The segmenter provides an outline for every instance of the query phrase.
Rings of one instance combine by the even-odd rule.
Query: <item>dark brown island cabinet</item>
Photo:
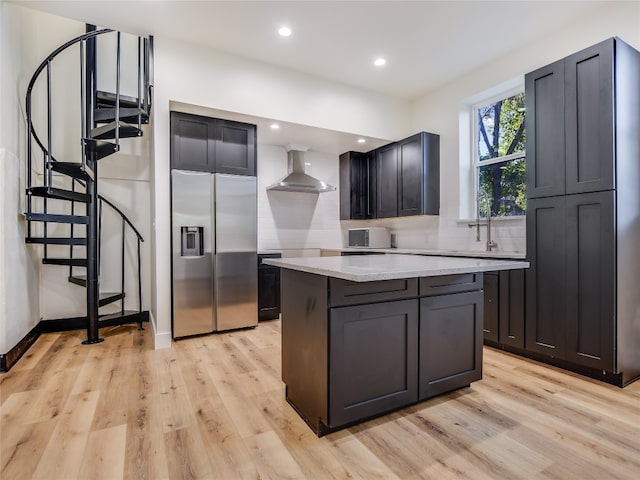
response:
[[[171,111],[171,133],[172,137],[171,168],[175,169],[252,176],[256,176],[256,126],[239,122]]]
[[[528,74],[525,78],[527,149],[527,259],[531,265],[526,277],[526,313],[525,350],[535,358],[621,386],[640,378],[640,297],[638,289],[640,280],[640,53],[618,38],[611,38]]]
[[[354,152],[346,152],[340,156],[340,220],[356,220],[417,215],[439,215],[439,136],[431,133],[421,132],[400,141],[391,143],[366,153]]]
[[[366,282],[356,282],[284,268],[282,272],[282,377],[286,387],[287,400],[319,436],[375,416],[410,405],[446,392],[467,386],[482,377],[482,326],[483,306],[482,273],[471,273]]]

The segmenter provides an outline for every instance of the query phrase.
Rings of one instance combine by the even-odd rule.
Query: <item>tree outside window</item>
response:
[[[477,148],[474,149],[474,165],[476,172],[477,190],[485,193],[479,196],[489,200],[479,202],[479,217],[486,217],[489,207],[492,216],[511,216],[524,215],[526,210],[525,171],[525,98],[523,92],[489,104],[475,108],[477,124],[476,139]]]

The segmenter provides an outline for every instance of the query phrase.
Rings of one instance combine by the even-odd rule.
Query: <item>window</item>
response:
[[[492,216],[502,217],[524,215],[526,208],[525,173],[525,108],[524,93],[520,92],[512,96],[504,97],[492,103],[484,103],[473,108],[473,116],[475,123],[473,144],[473,164],[475,176],[476,213],[481,217],[486,217],[489,207]]]

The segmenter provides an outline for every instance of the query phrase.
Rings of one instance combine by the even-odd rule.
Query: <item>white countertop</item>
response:
[[[361,282],[444,275],[528,268],[529,262],[514,260],[490,259],[435,256],[425,256],[393,254],[369,255],[347,256],[293,258],[283,259],[264,259],[263,263],[289,269],[352,281]]]
[[[506,259],[512,259],[523,260],[527,257],[525,253],[515,252],[491,251],[449,250],[423,249],[384,248],[342,248],[334,250],[345,252],[363,252],[380,253],[399,254],[422,255],[450,256],[457,257],[489,258]]]

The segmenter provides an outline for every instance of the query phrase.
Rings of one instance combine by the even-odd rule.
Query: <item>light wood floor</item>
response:
[[[5,480],[40,478],[50,480],[116,478],[329,479],[459,478],[474,479],[589,479],[640,478],[640,381],[623,390],[486,348],[483,380],[467,388],[318,439],[284,400],[284,387],[280,380],[280,322],[263,323],[256,329],[189,339],[175,343],[172,349],[153,351],[150,330],[140,333],[135,328],[121,327],[102,333],[107,341],[95,346],[82,346],[83,332],[45,334],[8,374],[0,375],[1,427],[0,479]]]

